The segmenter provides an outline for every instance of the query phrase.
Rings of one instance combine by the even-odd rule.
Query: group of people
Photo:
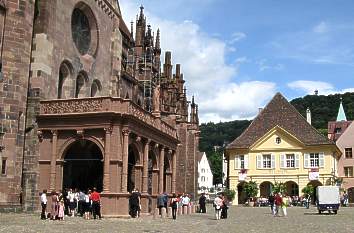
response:
[[[270,206],[272,215],[275,217],[278,216],[280,216],[280,211],[282,211],[282,216],[285,217],[287,216],[287,208],[289,205],[289,198],[286,194],[282,195],[281,193],[274,193],[276,194],[271,194],[268,199]]]
[[[90,189],[86,192],[80,191],[76,189],[66,189],[62,192],[63,191],[56,192],[54,189],[50,194],[51,206],[49,214],[46,213],[47,203],[48,203],[47,194],[47,190],[43,190],[40,196],[42,209],[41,214],[41,219],[45,219],[49,218],[52,220],[64,220],[65,215],[73,217],[76,215],[83,217],[86,219],[90,219],[91,213],[95,220],[97,216],[101,219],[100,207],[101,209],[101,201],[100,195],[94,187],[92,192]]]
[[[222,194],[221,194],[217,196],[216,197],[214,201],[214,206],[215,210],[216,220],[225,219],[227,218],[228,202],[226,197]]]

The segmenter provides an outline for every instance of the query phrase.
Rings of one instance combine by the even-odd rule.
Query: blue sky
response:
[[[147,17],[154,30],[161,28],[162,49],[172,51],[173,63],[181,63],[190,96],[194,94],[200,105],[200,117],[202,122],[212,121],[216,122],[240,119],[251,119],[256,115],[259,107],[263,107],[277,91],[283,93],[289,100],[319,90],[319,94],[331,94],[339,92],[354,91],[354,13],[354,1],[346,0],[331,1],[327,0],[280,1],[270,0],[176,0],[172,1],[152,0],[145,1],[121,0],[120,5],[123,16],[128,25],[138,12],[138,7],[143,3]]]

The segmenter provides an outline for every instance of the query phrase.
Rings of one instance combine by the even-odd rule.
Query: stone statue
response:
[[[159,85],[155,87],[153,94],[153,100],[154,112],[160,112],[160,85]]]

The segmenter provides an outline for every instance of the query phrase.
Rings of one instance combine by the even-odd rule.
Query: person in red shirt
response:
[[[274,200],[276,208],[275,215],[273,216],[279,216],[279,211],[281,207],[282,203],[282,198],[280,194],[281,193],[277,193],[275,197],[275,200]]]
[[[92,208],[93,214],[94,219],[96,219],[96,215],[98,215],[99,219],[101,219],[100,204],[100,195],[97,191],[96,188],[93,188],[93,191],[91,195],[92,204]]]

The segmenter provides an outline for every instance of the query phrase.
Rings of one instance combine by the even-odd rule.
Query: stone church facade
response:
[[[128,193],[135,187],[142,193],[142,213],[148,213],[155,208],[157,195],[162,192],[180,192],[195,193],[197,184],[197,161],[199,134],[198,106],[194,101],[188,102],[183,75],[179,64],[173,69],[171,52],[165,52],[165,63],[161,65],[160,31],[153,33],[141,6],[133,32],[133,22],[130,31],[122,18],[118,2],[113,0],[30,0],[26,1],[0,0],[1,64],[0,98],[1,142],[0,209],[23,209],[27,211],[37,210],[39,206],[39,192],[44,189],[57,191],[66,188],[76,188],[84,190],[95,187],[101,192],[103,215],[128,215]]]

